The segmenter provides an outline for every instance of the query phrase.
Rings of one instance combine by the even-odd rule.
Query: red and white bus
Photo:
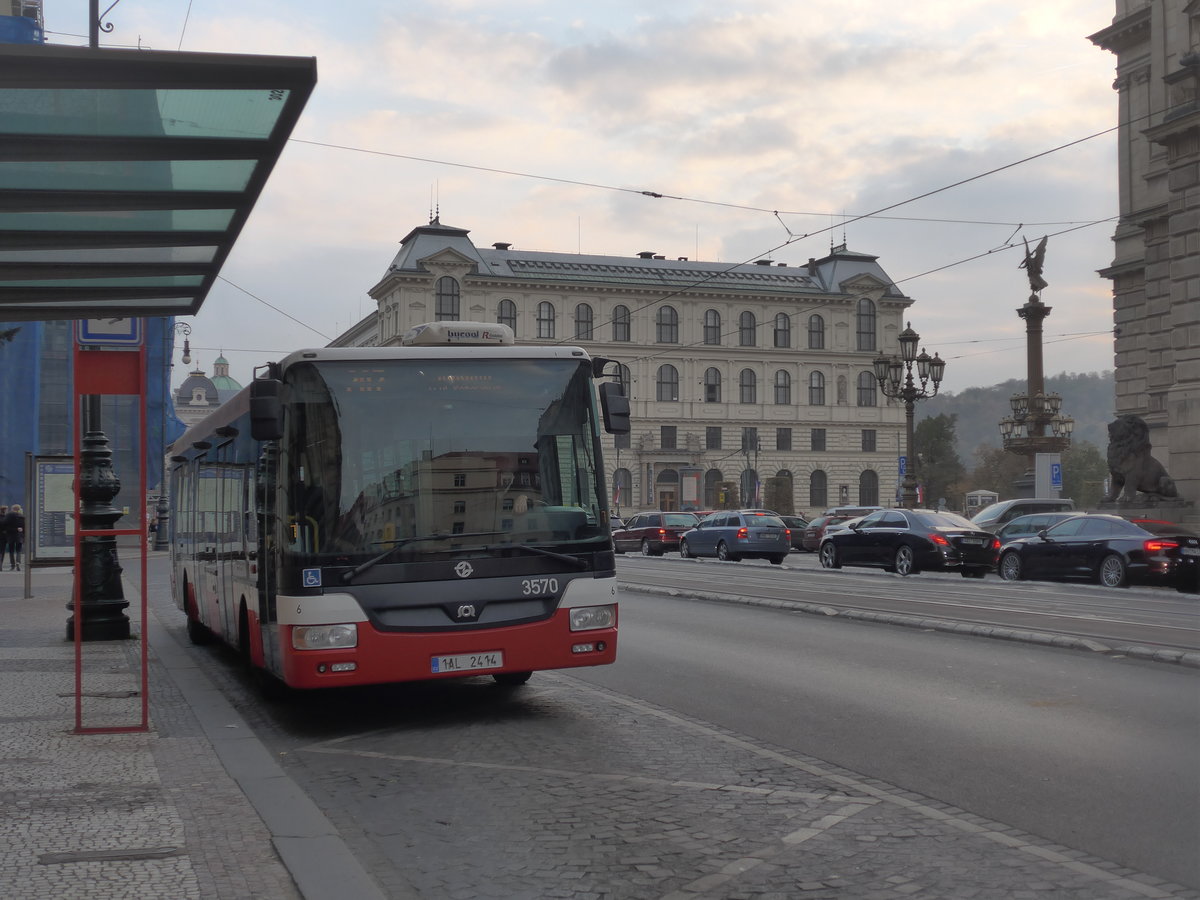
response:
[[[300,350],[271,365],[242,392],[186,432],[172,447],[170,536],[173,592],[194,642],[220,639],[238,649],[248,663],[294,688],[320,688],[485,674],[504,684],[523,684],[534,670],[611,664],[618,648],[616,582],[599,433],[629,431],[629,404],[614,381],[593,386],[606,363],[573,346],[515,346],[510,328],[493,323],[441,322],[412,329],[399,347]]]

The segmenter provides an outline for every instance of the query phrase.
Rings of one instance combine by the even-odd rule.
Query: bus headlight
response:
[[[611,628],[615,626],[616,620],[616,605],[605,605],[603,606],[580,607],[570,608],[570,631],[581,631]]]
[[[298,650],[310,650],[352,648],[357,646],[357,626],[353,624],[337,624],[333,625],[294,626],[292,630],[292,647]]]

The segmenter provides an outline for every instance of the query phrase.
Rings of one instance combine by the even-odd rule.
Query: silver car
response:
[[[714,513],[683,534],[680,540],[679,554],[685,558],[710,557],[735,562],[745,558],[767,559],[773,564],[782,564],[791,548],[789,530],[780,517],[774,514],[752,510],[734,510]]]

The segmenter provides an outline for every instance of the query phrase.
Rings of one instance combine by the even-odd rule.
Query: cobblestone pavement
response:
[[[140,898],[297,898],[301,896],[278,857],[260,817],[214,755],[194,715],[155,652],[151,654],[151,731],[119,734],[76,734],[74,645],[65,640],[70,570],[39,570],[34,573],[35,597],[23,598],[23,572],[5,572],[0,578],[0,828],[0,895],[8,900]],[[83,644],[83,727],[137,726],[141,723],[140,656],[135,641],[103,641]]]
[[[0,586],[0,896],[7,898],[290,898],[478,900],[501,898],[708,900],[951,898],[1063,898],[1085,900],[1168,897],[1200,900],[1200,891],[1172,885],[814,759],[791,753],[559,673],[539,673],[526,688],[504,690],[481,679],[310,697],[282,708],[260,701],[225,654],[180,643],[183,621],[162,590],[151,590],[151,730],[148,734],[74,735],[72,646],[64,641],[66,582],[41,573],[38,599],[23,600],[14,580]],[[135,643],[97,642],[86,646],[85,724],[137,718]],[[273,789],[231,774],[224,727],[234,729]],[[314,803],[336,834],[297,845],[299,801]],[[348,883],[339,848],[346,848],[368,878]],[[214,720],[208,697],[225,704]]]
[[[402,725],[305,744],[292,753],[290,769],[329,813],[359,857],[373,859],[371,870],[392,896],[471,898],[642,898],[728,900],[735,898],[1033,898],[1193,897],[1197,894],[810,758],[788,753],[559,674],[542,673],[521,696],[521,702],[453,728],[435,711],[402,718]]]

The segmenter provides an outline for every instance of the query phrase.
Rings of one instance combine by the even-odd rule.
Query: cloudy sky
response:
[[[790,0],[507,0],[342,0],[122,0],[106,19],[115,26],[102,45],[317,57],[318,86],[214,290],[191,323],[193,353],[206,371],[223,351],[237,380],[247,382],[254,366],[302,346],[322,346],[371,310],[366,291],[384,274],[400,239],[438,207],[442,222],[467,229],[479,247],[506,240],[519,249],[632,256],[639,251],[731,263],[767,257],[794,265],[827,254],[833,241],[873,255],[914,303],[909,314],[927,349],[948,360],[945,388],[954,391],[1025,375],[1024,325],[1015,312],[1029,294],[1020,241],[1050,235],[1046,260],[1046,373],[1093,372],[1112,368],[1110,285],[1095,274],[1112,260],[1113,217],[1117,214],[1114,57],[1085,38],[1113,21],[1114,0],[1046,0],[1038,4],[968,0],[843,0],[834,4]],[[44,0],[48,42],[86,44],[87,0]]]

